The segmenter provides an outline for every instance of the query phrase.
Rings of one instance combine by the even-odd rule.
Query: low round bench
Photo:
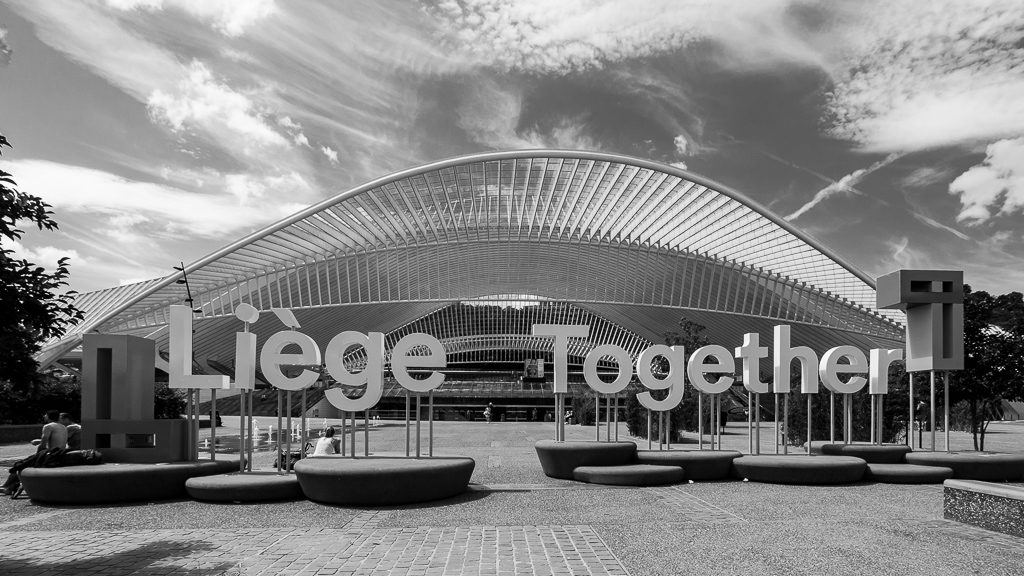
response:
[[[954,479],[993,481],[1006,481],[1021,480],[1024,475],[1024,454],[991,453],[985,452],[930,452],[918,451],[906,455],[906,463],[911,464],[944,467],[952,469]]]
[[[559,442],[551,440],[542,440],[535,443],[535,447],[543,472],[549,477],[574,480],[573,471],[579,466],[620,466],[632,463],[637,450],[634,442],[615,442],[581,441]]]
[[[741,456],[733,461],[734,476],[752,481],[767,483],[811,485],[826,485],[850,483],[861,481],[868,463],[859,458],[847,456],[767,455]]]
[[[675,483],[683,480],[685,475],[683,468],[669,465],[632,464],[628,465],[608,466],[578,466],[573,473],[574,480],[605,485],[630,486],[648,486]]]
[[[695,481],[722,480],[731,478],[732,462],[743,455],[739,452],[730,450],[637,450],[635,460],[638,464],[645,464],[682,467],[685,472],[685,479]]]
[[[911,447],[902,444],[894,445],[848,444],[830,443],[821,446],[821,452],[826,455],[837,456],[851,456],[863,459],[868,463],[889,464],[899,464],[905,462],[905,455],[912,452]]]
[[[420,503],[456,496],[466,491],[476,463],[472,458],[458,457],[436,457],[419,459],[396,457],[375,457],[351,458],[338,455],[303,459],[295,464],[293,470],[306,497],[317,502],[353,506],[383,506]]]
[[[953,476],[953,470],[947,467],[912,465],[914,464],[902,464],[868,463],[863,480],[882,483],[899,484],[932,484],[941,483]]]
[[[220,502],[254,502],[296,499],[303,499],[304,495],[295,474],[283,475],[276,472],[253,472],[245,473],[233,472],[235,473],[189,478],[185,484],[188,495],[197,500]]]
[[[186,481],[190,478],[228,473],[239,468],[238,460],[205,461],[158,464],[109,463],[91,466],[75,466],[56,468],[29,468],[22,471],[20,477],[26,493],[32,500],[62,504],[91,504],[148,501],[183,498],[187,496]]]

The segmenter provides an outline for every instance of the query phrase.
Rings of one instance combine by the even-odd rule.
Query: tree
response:
[[[1019,291],[996,297],[982,291],[973,291],[965,284],[964,321],[964,369],[950,373],[950,394],[952,403],[964,402],[968,409],[975,450],[984,451],[984,439],[989,423],[1002,415],[1002,400],[1019,400],[1024,398],[1024,299]]]
[[[692,385],[685,385],[682,401],[669,412],[669,429],[677,431],[683,430],[692,431],[698,430],[698,392]],[[684,346],[688,362],[690,355],[699,348],[708,344],[708,338],[704,333],[706,327],[684,317],[679,320],[680,332],[671,331],[664,334],[665,344],[669,346]],[[635,437],[647,438],[647,409],[641,405],[634,394],[628,394],[625,405],[628,432]],[[666,374],[668,370],[667,359],[658,357],[659,366],[655,367],[654,373]],[[652,435],[656,437],[663,436],[659,424],[660,419],[655,416],[652,420]],[[669,391],[651,391],[652,396],[657,399],[663,399]],[[709,423],[709,412],[706,408],[704,415],[706,430]],[[676,369],[682,370],[687,384],[685,366]]]
[[[49,273],[43,268],[24,259],[17,259],[4,243],[22,239],[23,230],[18,228],[20,222],[26,221],[42,230],[57,230],[57,224],[51,217],[50,206],[38,197],[18,191],[12,175],[0,169],[0,381],[9,381],[17,388],[30,388],[39,383],[38,364],[33,357],[39,352],[41,342],[51,338],[59,338],[72,326],[83,318],[83,313],[73,306],[75,292],[56,293],[61,287],[66,286],[69,273],[66,257],[59,259],[55,272]],[[4,146],[11,147],[6,138],[0,134],[0,155]]]

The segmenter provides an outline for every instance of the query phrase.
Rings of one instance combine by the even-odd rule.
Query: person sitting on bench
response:
[[[337,453],[333,439],[335,431],[333,426],[328,426],[324,431],[324,435],[318,439],[314,452],[311,456],[323,456]]]

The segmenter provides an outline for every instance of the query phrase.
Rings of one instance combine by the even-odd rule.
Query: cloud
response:
[[[863,150],[874,152],[911,151],[1020,136],[1024,131],[1024,81],[1019,66],[1024,57],[1024,45],[1021,41],[1024,17],[1018,0],[995,0],[983,3],[946,0],[927,2],[875,2],[863,6],[855,25],[834,39],[844,52],[836,68],[836,86],[829,96],[826,115],[830,124],[829,135],[858,144]]]
[[[958,195],[961,203],[961,209],[957,217],[958,222],[974,225],[988,221],[994,214],[1003,215],[1011,215],[1024,209],[1024,137],[996,142],[988,146],[985,160],[980,164],[972,167],[951,182],[949,188],[950,194]]]
[[[818,191],[810,201],[792,213],[785,217],[786,221],[796,219],[827,198],[840,194],[862,194],[853,187],[872,173],[890,164],[902,155],[893,152],[885,158],[864,169],[859,169]]]
[[[897,240],[891,240],[886,243],[891,250],[890,259],[896,269],[925,269],[932,268],[931,259],[925,252],[911,247],[909,237],[902,237]]]
[[[40,160],[20,160],[0,163],[3,169],[16,174],[22,189],[37,191],[60,214],[88,215],[99,219],[107,236],[115,240],[146,238],[156,241],[160,238],[180,238],[184,233],[193,238],[231,238],[279,219],[301,209],[305,205],[286,202],[247,202],[249,198],[262,197],[271,191],[292,198],[292,188],[305,184],[295,176],[287,175],[259,180],[250,177],[238,181],[238,189],[231,189],[235,196],[206,194],[187,191],[167,185],[129,180],[103,171]]]
[[[241,36],[245,30],[275,13],[277,8],[274,0],[247,0],[243,1],[231,0],[106,0],[107,5],[119,10],[139,9],[153,11],[159,11],[166,7],[181,10],[196,18],[209,24],[216,30],[229,37]]]
[[[678,156],[687,156],[689,148],[689,141],[685,135],[678,135],[673,139],[673,143],[675,147],[675,151]]]
[[[332,165],[336,165],[339,163],[338,156],[337,152],[331,148],[327,146],[321,146],[320,150],[328,159]]]
[[[902,186],[912,188],[923,188],[943,181],[948,179],[953,172],[949,169],[945,168],[927,167],[927,166],[916,169],[912,172],[903,178],[900,182]]]
[[[586,133],[584,118],[560,118],[545,132],[536,127],[519,128],[524,98],[522,87],[485,77],[476,81],[464,91],[456,111],[458,115],[457,125],[472,141],[497,149],[536,148],[557,148],[600,149],[600,144]]]
[[[52,246],[42,246],[28,247],[16,240],[4,240],[4,250],[12,250],[14,258],[26,260],[35,265],[44,267],[51,272],[56,269],[57,262],[62,258],[67,257],[71,259],[70,264],[75,265],[85,265],[89,262],[79,255],[78,251],[74,249],[59,248]]]
[[[193,125],[208,133],[221,135],[221,139],[240,136],[243,151],[248,155],[253,155],[254,149],[269,146],[288,146],[287,140],[270,127],[248,97],[217,81],[205,64],[194,60],[188,67],[185,79],[180,82],[173,93],[166,93],[161,90],[154,90],[147,100],[147,105],[153,118],[176,131],[182,131],[186,126]]]
[[[0,66],[6,65],[10,63],[13,51],[7,43],[8,30],[0,25]]]
[[[912,216],[919,221],[935,228],[947,231],[955,235],[963,240],[972,240],[972,238],[956,229],[941,223],[931,218],[925,216],[916,212],[911,211]]]
[[[449,43],[483,63],[503,69],[545,74],[564,74],[600,68],[610,63],[640,58],[679,49],[705,39],[718,41],[731,52],[734,63],[766,64],[780,60],[805,61],[817,58],[811,49],[789,32],[785,19],[788,0],[749,2],[739,0],[653,0],[642,2],[619,0],[600,2],[581,0],[554,2],[543,0],[521,0],[513,3],[496,0],[443,0],[427,10],[444,25]]]

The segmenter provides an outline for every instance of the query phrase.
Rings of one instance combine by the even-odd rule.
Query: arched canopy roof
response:
[[[839,344],[903,346],[902,312],[875,309],[874,281],[799,229],[734,190],[683,170],[646,160],[598,152],[553,150],[525,150],[477,154],[436,162],[387,176],[334,196],[185,266],[198,314],[196,355],[224,361],[233,357],[233,333],[242,325],[231,313],[243,301],[265,311],[273,307],[290,308],[321,346],[341,330],[392,332],[460,302],[487,299],[522,306],[544,300],[564,301],[606,320],[645,341],[658,342],[684,315],[708,327],[711,340],[727,346],[739,345],[743,333],[758,330],[769,343],[772,325],[788,322],[802,342],[820,350]],[[48,343],[40,359],[51,362],[76,345],[84,332],[131,333],[154,337],[165,351],[168,306],[185,303],[185,288],[176,274],[128,288],[84,295],[87,319],[58,342]],[[253,328],[258,334],[276,331],[283,327],[268,313]]]

